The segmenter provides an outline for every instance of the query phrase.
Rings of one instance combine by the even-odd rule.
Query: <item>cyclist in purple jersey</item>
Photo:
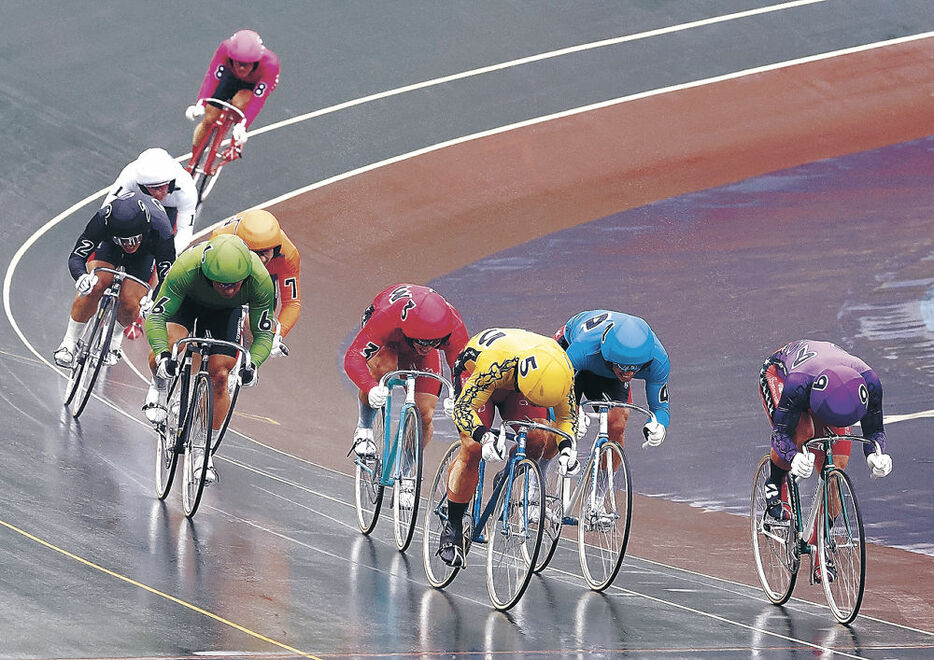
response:
[[[768,357],[760,370],[759,389],[762,401],[772,426],[770,475],[766,485],[767,515],[780,523],[788,519],[781,502],[781,485],[789,471],[800,479],[809,478],[816,464],[818,471],[823,463],[823,452],[811,453],[802,449],[804,443],[829,431],[838,435],[850,435],[849,426],[859,421],[864,437],[878,443],[883,453],[877,456],[872,445],[864,444],[864,450],[873,478],[884,477],[892,471],[892,458],[885,453],[886,437],[883,425],[882,402],[883,391],[878,376],[867,364],[830,342],[803,339],[789,343]],[[843,470],[849,462],[850,443],[842,440],[834,445],[835,465]],[[817,566],[815,579],[820,580],[820,570]],[[832,567],[828,567],[828,573],[833,580]]]

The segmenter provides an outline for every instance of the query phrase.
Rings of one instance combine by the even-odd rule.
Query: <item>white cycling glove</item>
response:
[[[89,294],[98,281],[98,275],[90,273],[84,273],[75,281],[75,287],[81,296],[85,296]]]
[[[149,295],[145,295],[140,299],[139,304],[139,314],[144,318],[146,318],[152,309],[154,303],[152,299]]]
[[[498,436],[490,431],[485,432],[481,439],[482,451],[481,453],[483,460],[490,462],[504,461],[507,457],[505,426]]]
[[[199,102],[186,108],[185,115],[188,120],[194,121],[205,114],[205,110],[202,102],[200,100]]]
[[[245,144],[248,138],[246,131],[246,127],[244,122],[241,122],[233,126],[231,135],[233,141],[241,146]]]
[[[579,408],[579,412],[578,423],[576,439],[579,441],[585,436],[589,427],[591,421],[589,416],[583,408]]]
[[[277,321],[275,335],[274,333],[272,348],[269,355],[270,358],[283,356],[287,354],[287,349],[283,351],[283,345],[281,333],[281,326]]]
[[[452,417],[455,401],[453,397],[445,397],[442,402],[443,410],[444,414],[448,417]]]
[[[647,444],[654,447],[658,446],[663,442],[666,437],[666,429],[664,425],[656,421],[648,421],[643,428],[643,432]]]
[[[801,479],[806,479],[810,477],[813,471],[815,458],[815,454],[805,451],[796,453],[791,462],[791,473]]]
[[[368,402],[370,407],[376,409],[380,408],[386,404],[389,396],[389,391],[388,387],[381,385],[376,385],[368,391]]]
[[[558,457],[559,469],[562,476],[570,476],[578,473],[581,467],[577,457],[576,447],[569,445],[564,445],[559,451]]]
[[[866,456],[868,466],[871,470],[871,478],[875,479],[887,476],[892,471],[893,463],[892,458],[887,454],[880,454],[872,453]]]

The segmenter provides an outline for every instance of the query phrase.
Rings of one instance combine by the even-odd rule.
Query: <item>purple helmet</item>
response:
[[[865,379],[854,369],[843,366],[832,366],[822,370],[812,383],[810,397],[810,408],[822,421],[832,426],[841,427],[848,426],[860,420],[867,412],[869,395]]]
[[[238,30],[226,41],[228,55],[232,60],[244,62],[258,62],[262,57],[265,48],[262,40],[259,34],[252,30]]]

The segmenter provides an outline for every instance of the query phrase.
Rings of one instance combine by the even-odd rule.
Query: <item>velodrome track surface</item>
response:
[[[95,400],[77,425],[60,410],[63,380],[28,350],[48,356],[60,338],[70,291],[64,256],[95,204],[86,201],[22,249],[43,223],[104,186],[142,148],[158,143],[181,155],[190,128],[180,117],[216,41],[240,25],[254,24],[283,60],[283,82],[260,117],[257,128],[374,93],[543,52],[757,7],[767,3],[707,1],[649,10],[641,3],[571,8],[487,5],[445,9],[399,2],[391,9],[342,3],[261,15],[225,4],[236,20],[210,18],[218,7],[176,6],[175,21],[145,26],[160,48],[141,53],[136,45],[138,12],[126,5],[86,5],[66,29],[38,19],[35,7],[5,7],[3,33],[14,65],[4,71],[3,184],[5,255],[16,267],[7,272],[0,339],[4,430],[0,459],[0,655],[12,657],[164,656],[230,653],[341,655],[625,652],[634,655],[801,655],[825,648],[855,657],[929,656],[934,625],[932,557],[890,547],[912,545],[931,553],[929,418],[890,424],[896,474],[871,483],[859,461],[852,467],[872,538],[864,613],[850,629],[834,625],[826,609],[799,599],[781,610],[766,604],[755,583],[744,518],[708,509],[741,510],[751,468],[767,443],[754,386],[759,360],[782,341],[805,335],[835,338],[878,368],[886,388],[886,415],[908,415],[930,409],[930,343],[919,310],[930,285],[931,94],[934,89],[934,48],[929,37],[647,96],[464,142],[318,187],[272,206],[303,252],[305,313],[291,340],[294,356],[264,366],[260,386],[243,397],[234,436],[219,459],[221,478],[192,525],[185,522],[175,492],[164,507],[151,496],[151,436],[138,420],[144,384],[125,364],[111,370],[102,391],[118,411]],[[353,525],[346,453],[356,405],[339,368],[341,348],[375,290],[396,280],[430,281],[459,305],[471,330],[500,323],[550,331],[579,308],[604,305],[642,314],[651,321],[673,355],[674,416],[669,441],[652,453],[631,449],[638,498],[630,554],[616,586],[604,596],[584,592],[570,543],[509,616],[490,611],[480,570],[467,572],[442,594],[426,587],[417,548],[398,556],[385,521],[368,540]],[[228,168],[206,206],[202,224],[328,178],[447,140],[644,92],[930,31],[934,22],[924,2],[822,2],[592,49],[426,87],[254,135],[243,162]],[[800,584],[795,595],[822,604],[820,589]],[[130,361],[142,366],[144,346],[129,345]],[[445,443],[438,440],[427,454],[430,471]]]

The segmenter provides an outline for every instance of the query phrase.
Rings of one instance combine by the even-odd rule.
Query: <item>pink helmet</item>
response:
[[[455,330],[458,320],[455,312],[443,297],[431,288],[422,286],[410,286],[412,305],[406,305],[402,314],[401,323],[401,329],[406,338],[410,340],[436,340],[448,337]]]
[[[250,30],[239,30],[226,40],[228,56],[233,60],[244,62],[258,62],[266,49],[260,36],[257,32]]]

